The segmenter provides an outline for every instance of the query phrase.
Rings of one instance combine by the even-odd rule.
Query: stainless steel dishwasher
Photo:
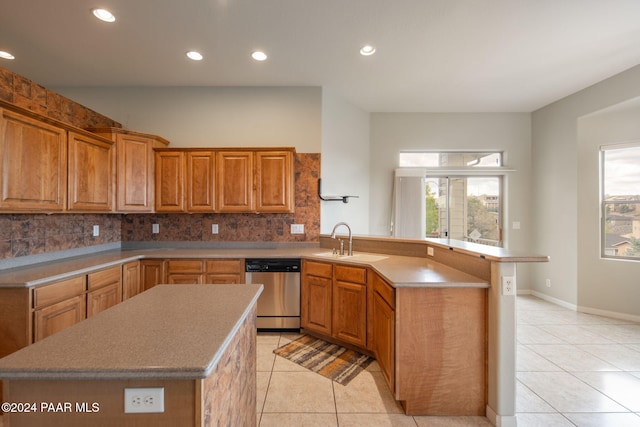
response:
[[[284,258],[255,258],[245,260],[246,282],[254,284],[264,284],[264,290],[258,299],[257,308],[257,329],[262,330],[300,330],[300,277],[301,263],[300,259]]]

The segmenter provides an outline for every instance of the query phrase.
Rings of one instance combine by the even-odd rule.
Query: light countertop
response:
[[[220,285],[212,286],[190,285],[160,285],[43,340],[22,349],[0,360],[0,379],[201,379],[208,377],[262,292],[262,285]]]

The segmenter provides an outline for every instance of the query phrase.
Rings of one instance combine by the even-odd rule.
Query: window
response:
[[[602,256],[607,258],[640,259],[640,142],[627,144],[603,146],[601,150],[601,245]]]
[[[501,222],[502,218],[502,153],[498,152],[400,152],[400,168],[424,168],[424,191],[425,200],[424,213],[424,237],[448,238],[495,246],[502,246]]]

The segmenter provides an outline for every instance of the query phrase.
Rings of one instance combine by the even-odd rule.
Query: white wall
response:
[[[350,198],[348,203],[337,201],[321,201],[321,233],[329,233],[337,222],[344,221],[348,223],[354,234],[369,234],[369,178],[370,174],[369,165],[370,150],[369,145],[369,114],[348,102],[331,90],[324,88],[322,100],[322,163],[321,167],[322,191],[324,195],[355,195],[359,198]],[[341,227],[338,233],[343,234],[347,228]]]
[[[640,141],[640,97],[631,101],[619,104],[614,107],[578,119],[578,238],[578,305],[581,309],[589,311],[594,309],[631,315],[640,318],[640,263],[620,260],[604,259],[600,257],[599,160],[599,147],[603,145],[627,142],[632,140]]]
[[[578,299],[578,288],[591,269],[587,270],[579,276],[578,269],[586,268],[593,255],[579,260],[585,253],[578,249],[585,237],[579,237],[579,218],[582,214],[579,200],[588,200],[589,196],[582,193],[594,191],[587,183],[579,184],[583,179],[588,179],[587,173],[594,174],[594,163],[583,158],[584,153],[579,150],[578,131],[578,118],[639,96],[640,92],[640,65],[626,71],[534,112],[532,116],[533,178],[533,216],[534,222],[533,251],[551,256],[550,263],[532,265],[532,290],[544,296],[561,301],[573,306],[583,305]],[[621,274],[619,267],[613,267],[609,271],[606,287],[611,282],[637,282],[638,275]],[[624,306],[615,306],[608,297],[601,300],[588,298],[594,309],[617,311],[627,310]],[[546,278],[551,279],[551,288],[545,287]],[[598,228],[589,231],[597,236]],[[620,295],[620,298],[628,298],[633,295]],[[640,309],[636,304],[635,314]]]
[[[53,90],[119,122],[126,128],[162,136],[171,142],[171,146],[293,146],[300,152],[321,153],[322,91],[321,87],[174,87],[68,88],[60,87]]]
[[[530,211],[530,177],[531,163],[530,115],[526,113],[374,113],[371,117],[371,193],[370,234],[389,235],[389,230],[393,172],[398,166],[400,150],[491,150],[504,151],[504,165],[517,171],[507,175],[505,191],[506,215],[503,221],[506,247],[516,250],[529,251],[532,226]],[[513,230],[510,226],[515,220],[521,223],[520,230]],[[526,283],[521,283],[522,287],[526,287]],[[523,265],[520,270],[527,270]]]

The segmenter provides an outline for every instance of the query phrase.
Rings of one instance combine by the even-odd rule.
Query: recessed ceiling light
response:
[[[15,59],[14,55],[11,54],[11,53],[4,51],[0,51],[0,58],[7,59],[7,60],[11,60]]]
[[[92,12],[95,17],[105,22],[115,22],[116,19],[114,15],[109,11],[105,9],[97,8],[96,9],[92,9]]]
[[[190,51],[186,53],[186,56],[190,59],[195,61],[199,61],[203,59],[203,55],[200,53],[196,51]]]
[[[360,54],[364,56],[368,56],[373,55],[376,51],[375,47],[368,45],[364,45],[360,50]]]
[[[267,59],[267,54],[261,51],[254,51],[251,55],[254,60],[259,61],[263,61]]]

